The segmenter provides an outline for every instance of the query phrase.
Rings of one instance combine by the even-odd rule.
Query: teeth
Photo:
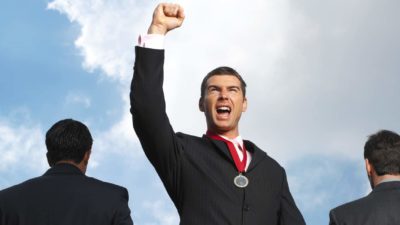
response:
[[[220,106],[222,107],[217,107],[217,111],[220,112],[230,112],[231,111],[230,107],[224,106]]]

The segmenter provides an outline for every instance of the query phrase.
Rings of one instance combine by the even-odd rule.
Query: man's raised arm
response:
[[[164,50],[155,48],[145,43],[144,47],[136,47],[136,56],[130,96],[133,126],[147,157],[155,168],[171,196],[176,197],[177,193],[175,193],[177,181],[176,180],[180,161],[178,160],[180,153],[179,143],[176,140],[176,135],[169,122],[165,107],[164,93],[162,88],[163,82]],[[184,18],[183,8],[176,4],[162,3],[157,6],[153,14],[153,19],[148,31],[150,35],[163,36],[169,31],[182,25]]]

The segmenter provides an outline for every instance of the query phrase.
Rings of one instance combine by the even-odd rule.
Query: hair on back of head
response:
[[[368,159],[374,168],[374,169],[379,176],[385,175],[387,174],[396,175],[400,174],[400,136],[396,133],[392,131],[386,130],[382,130],[370,136],[366,143],[364,147],[364,158]]]
[[[47,131],[46,136],[47,158],[50,166],[54,165],[58,162],[62,160],[68,160],[72,161],[76,163],[80,163],[83,159],[86,152],[91,150],[93,140],[89,130],[86,125],[78,121],[71,119],[65,119],[57,122]]]

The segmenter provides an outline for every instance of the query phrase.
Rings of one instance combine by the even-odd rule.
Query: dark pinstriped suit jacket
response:
[[[387,182],[377,185],[369,195],[363,198],[350,202],[331,210],[330,215],[330,225],[396,225],[400,224],[400,181],[395,181],[391,182]]]
[[[18,185],[0,191],[0,224],[3,225],[132,225],[128,203],[128,193],[126,189],[122,187],[85,176],[78,168],[70,164],[57,164],[48,170],[43,176],[28,180]]]
[[[290,193],[284,169],[275,161],[249,141],[245,141],[245,145],[252,155],[252,159],[246,174],[250,181],[248,187],[242,189],[235,186],[232,181],[238,173],[225,143],[204,137],[197,137],[181,133],[175,133],[169,122],[165,109],[165,104],[163,90],[163,73],[164,51],[136,47],[136,58],[131,89],[131,112],[133,116],[133,124],[146,155],[155,168],[179,213],[182,225],[301,225],[306,224]]]

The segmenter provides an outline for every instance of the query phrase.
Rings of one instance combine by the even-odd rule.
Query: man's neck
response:
[[[55,165],[63,163],[70,164],[76,167],[84,174],[85,174],[86,170],[86,165],[85,167],[84,163],[75,163],[74,161],[70,160],[62,160],[55,163],[57,164]]]
[[[232,139],[234,139],[238,137],[239,135],[240,137],[238,130],[224,131],[217,131],[210,129],[207,130],[217,135],[222,136],[225,138]]]
[[[378,176],[376,180],[375,185],[376,186],[381,183],[395,181],[400,181],[400,175],[391,175],[387,174],[387,175]]]

